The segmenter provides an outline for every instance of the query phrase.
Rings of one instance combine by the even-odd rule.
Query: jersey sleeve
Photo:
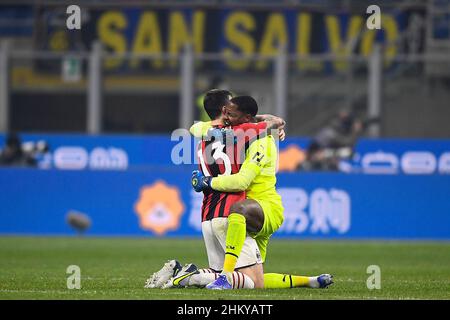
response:
[[[244,130],[248,130],[252,129],[257,131],[258,133],[258,134],[262,131],[263,131],[267,129],[267,122],[263,121],[255,123],[244,123],[238,126],[238,127],[243,129]]]
[[[238,192],[247,190],[254,179],[261,171],[261,170],[266,164],[269,159],[266,153],[267,146],[263,141],[259,139],[250,144],[245,160],[240,169],[239,172],[231,175],[215,177],[211,182],[211,187],[215,190],[225,192]]]
[[[233,126],[233,130],[237,139],[241,143],[253,142],[255,139],[263,137],[267,135],[267,122],[263,121],[264,122],[252,123],[244,123],[238,126]]]
[[[208,130],[212,127],[211,125],[211,121],[205,122],[199,121],[192,125],[189,130],[192,135],[197,138],[201,138],[207,134]]]

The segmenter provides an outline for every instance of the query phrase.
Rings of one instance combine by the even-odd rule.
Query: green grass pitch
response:
[[[182,263],[194,262],[200,267],[206,266],[207,260],[202,239],[178,239],[63,237],[19,237],[5,236],[0,238],[0,299],[185,299],[247,299],[264,300],[281,299],[285,300],[302,299],[450,299],[450,242],[342,241],[317,241],[272,239],[264,269],[268,272],[314,275],[322,273],[333,273],[336,283],[327,290],[299,288],[294,289],[246,290],[219,292],[202,289],[178,289],[164,290],[143,288],[146,278],[161,267],[167,259],[176,258]],[[366,268],[371,265],[378,265],[381,269],[381,289],[368,290],[366,283],[369,275]],[[81,270],[81,289],[67,289],[68,265],[78,265]]]

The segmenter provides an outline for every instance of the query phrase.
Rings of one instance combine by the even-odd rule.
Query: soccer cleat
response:
[[[182,268],[180,263],[176,260],[170,260],[157,272],[153,273],[151,277],[147,279],[144,288],[161,288],[163,285],[165,283],[171,278],[178,274],[178,273]]]
[[[186,264],[178,273],[178,274],[173,277],[170,278],[162,287],[162,289],[175,288],[181,288],[187,286],[189,277],[193,275],[194,274],[198,274],[199,272],[197,266],[193,264]]]
[[[227,278],[226,275],[222,274],[216,279],[216,280],[206,286],[206,289],[215,290],[225,290],[232,289],[232,285],[229,283]]]
[[[321,275],[317,277],[317,281],[319,284],[319,288],[326,288],[332,284],[334,283],[333,280],[333,276],[329,274],[321,274]]]

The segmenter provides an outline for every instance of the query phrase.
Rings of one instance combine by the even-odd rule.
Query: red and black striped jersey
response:
[[[213,138],[209,140],[204,139],[199,144],[197,152],[199,159],[199,168],[205,176],[209,176],[216,177],[220,175],[228,175],[238,173],[242,164],[245,159],[245,154],[251,142],[266,134],[267,122],[260,122],[258,123],[246,123],[225,129],[232,129],[232,136],[228,135],[224,142],[220,139],[216,140]],[[204,191],[202,207],[202,222],[208,220],[218,217],[227,217],[230,212],[230,206],[234,203],[245,199],[245,192],[226,193],[213,190]]]

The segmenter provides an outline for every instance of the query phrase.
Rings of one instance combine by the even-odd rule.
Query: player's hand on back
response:
[[[256,115],[256,117],[255,117],[257,121],[263,121],[267,122],[267,128],[268,130],[275,129],[284,129],[286,122],[285,120],[279,117],[272,115],[268,114],[265,114],[261,115]]]
[[[278,130],[279,138],[280,141],[284,141],[286,134],[284,130],[285,129],[280,129]]]

